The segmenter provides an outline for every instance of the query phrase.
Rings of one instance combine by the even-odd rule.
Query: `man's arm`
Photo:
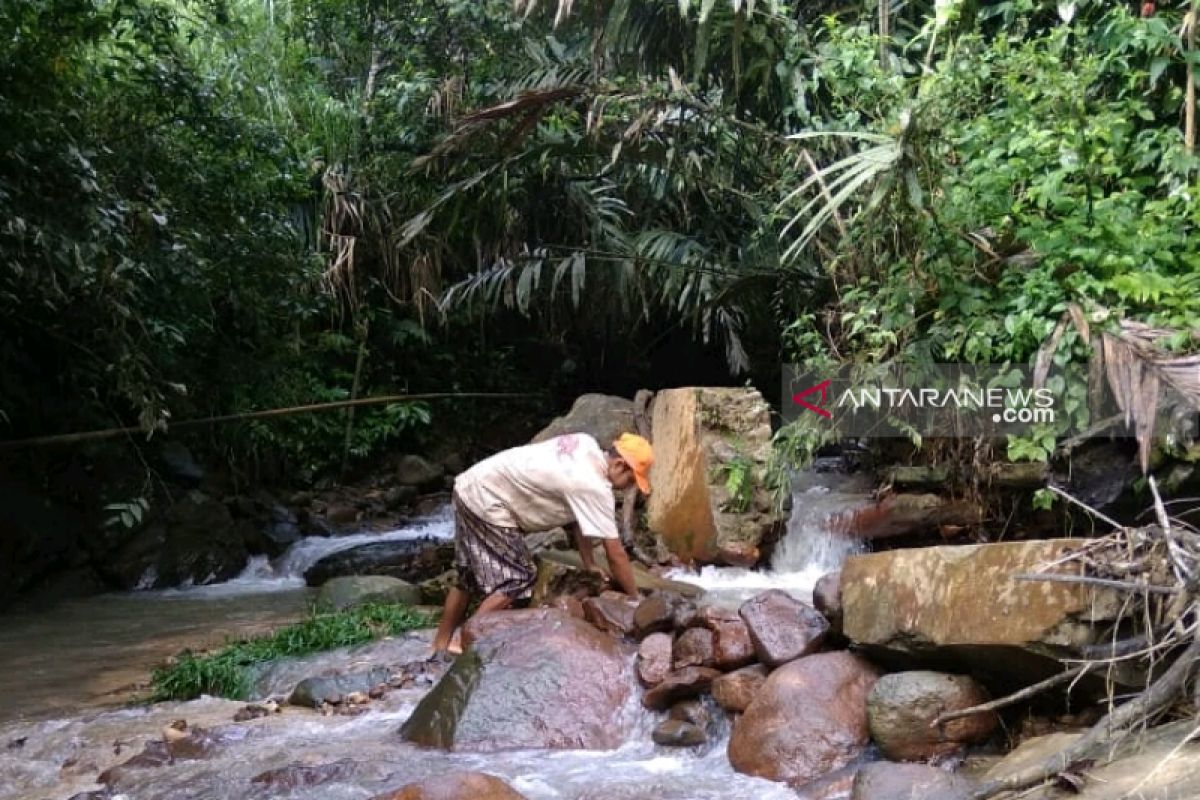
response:
[[[604,550],[612,576],[625,592],[630,596],[635,598],[639,597],[632,567],[622,543],[619,538],[603,540]]]
[[[571,523],[565,526],[565,527],[572,537],[575,545],[580,554],[582,566],[585,571],[592,571],[596,570],[593,555],[593,544],[590,540],[583,536],[580,526],[576,523]]]

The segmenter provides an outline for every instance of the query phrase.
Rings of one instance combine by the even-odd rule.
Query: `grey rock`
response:
[[[402,580],[388,576],[378,575],[362,575],[360,576],[342,576],[330,579],[321,587],[317,601],[318,606],[335,610],[342,610],[371,603],[393,603],[409,605],[417,605],[421,603],[421,588]]]

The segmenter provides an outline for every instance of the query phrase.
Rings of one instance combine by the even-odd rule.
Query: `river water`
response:
[[[454,754],[417,749],[401,741],[397,731],[427,689],[415,688],[392,692],[354,717],[330,716],[286,705],[281,713],[245,722],[232,721],[244,704],[212,698],[149,706],[111,707],[128,701],[143,687],[153,666],[184,647],[207,647],[302,616],[312,598],[303,585],[302,572],[323,555],[345,547],[386,538],[450,537],[452,528],[447,510],[395,531],[329,539],[304,539],[274,562],[257,558],[239,578],[222,585],[108,596],[62,604],[48,611],[7,616],[0,625],[0,800],[61,800],[98,788],[97,777],[104,770],[126,761],[177,719],[208,730],[210,744],[200,757],[125,772],[116,780],[113,800],[233,800],[266,798],[360,800],[415,780],[454,770],[480,770],[499,775],[532,800],[772,800],[796,797],[786,786],[734,773],[725,755],[729,726],[720,719],[710,744],[694,750],[655,747],[648,734],[663,716],[641,709],[636,694],[615,723],[630,731],[626,744],[614,751],[521,751],[487,754]],[[712,590],[714,597],[731,603],[772,586],[804,595],[823,572],[836,567],[855,544],[831,532],[830,519],[861,495],[820,480],[798,487],[789,528],[769,571],[713,570],[676,576]],[[307,780],[265,781],[256,776],[291,765],[309,768]],[[388,645],[410,650],[414,661],[428,650],[428,631]],[[304,674],[307,664],[279,670],[281,691]],[[313,784],[315,773],[331,777]]]

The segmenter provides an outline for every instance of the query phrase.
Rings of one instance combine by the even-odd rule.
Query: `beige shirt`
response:
[[[465,505],[487,523],[499,526],[519,528],[526,532],[544,531],[576,521],[585,537],[615,539],[619,536],[615,519],[615,497],[607,475],[607,460],[596,439],[587,434],[567,434],[538,443],[505,450],[479,462],[456,478],[455,491]]]

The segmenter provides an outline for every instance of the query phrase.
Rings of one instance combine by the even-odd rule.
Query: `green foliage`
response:
[[[721,465],[721,469],[724,475],[724,485],[730,499],[726,502],[727,510],[734,513],[741,513],[747,510],[753,501],[756,488],[753,462],[742,456],[738,456]]]
[[[338,612],[314,612],[307,620],[279,629],[272,634],[230,643],[214,653],[200,654],[184,651],[170,664],[155,670],[151,683],[154,701],[192,699],[204,694],[245,700],[251,688],[252,668],[276,660],[360,644],[382,637],[392,636],[431,624],[428,617],[408,607],[385,604],[372,604]]]

